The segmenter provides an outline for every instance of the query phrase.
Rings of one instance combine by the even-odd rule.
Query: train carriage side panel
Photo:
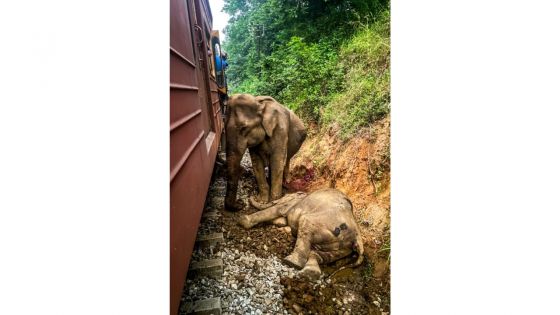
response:
[[[219,103],[214,102],[217,98],[215,83],[211,79],[209,60],[207,48],[210,38],[207,31],[211,27],[212,19],[207,0],[170,0],[170,154],[170,314],[177,314],[184,284],[214,164],[223,127],[220,116],[215,113],[220,111]]]

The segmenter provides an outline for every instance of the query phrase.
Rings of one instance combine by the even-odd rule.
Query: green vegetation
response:
[[[390,230],[390,226],[386,226],[384,233],[383,238],[384,239],[383,244],[379,250],[376,252],[379,254],[383,254],[387,255],[387,262],[390,263],[391,257],[391,247]]]
[[[341,138],[347,138],[358,130],[390,112],[390,61],[390,32],[389,3],[385,0],[226,0],[224,10],[232,17],[226,30],[228,38],[224,45],[230,57],[228,73],[230,89],[233,93],[249,93],[257,95],[269,95],[290,108],[307,121],[318,124],[320,128],[335,126]]]
[[[391,249],[390,240],[389,240],[383,244],[382,248],[378,250],[378,253],[387,252],[388,252],[387,257],[387,261],[390,262],[391,255],[390,253]]]
[[[365,266],[362,270],[362,276],[366,281],[370,281],[373,277],[374,273],[374,267],[372,262],[371,262],[366,258],[364,262],[364,266]]]

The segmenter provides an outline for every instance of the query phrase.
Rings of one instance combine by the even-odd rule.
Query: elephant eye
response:
[[[337,236],[340,234],[340,230],[339,227],[336,227],[333,232],[334,235]]]

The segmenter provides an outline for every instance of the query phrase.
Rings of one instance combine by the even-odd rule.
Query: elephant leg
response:
[[[303,218],[300,223],[299,232],[294,249],[291,254],[284,258],[284,262],[291,266],[299,269],[303,268],[307,261],[311,250],[311,240],[309,226],[309,221]]]
[[[265,170],[265,166],[264,161],[255,148],[249,149],[253,167],[253,169],[256,179],[258,187],[259,193],[258,197],[259,201],[265,203],[269,201],[269,187],[268,183],[266,179]]]
[[[295,248],[293,252],[289,255],[284,258],[284,262],[293,267],[299,269],[303,268],[308,259],[309,254],[311,246],[308,238],[303,238],[298,236]]]
[[[279,226],[283,226],[287,225],[287,220],[285,217],[292,207],[301,201],[301,199],[305,198],[306,194],[299,193],[297,194],[291,194],[284,197],[276,204],[267,208],[262,208],[256,207],[262,210],[256,212],[250,215],[241,215],[239,218],[238,223],[244,227],[244,228],[248,229],[262,222],[272,221],[272,223]],[[250,204],[256,205],[252,200]]]
[[[301,270],[299,274],[304,277],[312,281],[316,280],[320,277],[321,271],[319,264],[321,261],[322,263],[321,258],[315,251],[311,251],[309,258],[305,265],[305,267]]]
[[[284,184],[288,184],[291,180],[290,173],[289,174],[290,164],[290,159],[288,158],[287,157],[283,172],[283,182]]]
[[[252,228],[254,226],[260,223],[274,220],[278,218],[282,217],[281,211],[284,205],[277,205],[254,213],[250,215],[241,215],[239,218],[238,223],[246,229]]]
[[[282,184],[284,169],[286,162],[287,157],[286,156],[286,147],[284,149],[274,153],[271,158],[271,164],[270,162],[271,168],[271,200],[276,200],[282,196]]]

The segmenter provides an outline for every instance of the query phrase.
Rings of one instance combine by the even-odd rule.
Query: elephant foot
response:
[[[224,204],[224,206],[225,210],[233,212],[236,212],[241,210],[244,209],[245,205],[245,204],[241,199],[237,199],[235,203],[230,203],[226,201]]]
[[[287,226],[283,226],[285,227],[279,227],[278,230],[286,233],[291,233],[291,227]]]
[[[264,193],[259,193],[257,196],[257,201],[261,202],[262,203],[269,203],[270,200],[268,192]]]
[[[274,225],[280,227],[285,227],[287,224],[287,219],[284,217],[280,217],[278,218],[273,220],[272,223]]]
[[[250,219],[248,215],[241,215],[238,219],[237,223],[246,229],[250,229],[253,226]]]
[[[271,201],[274,201],[279,199],[283,197],[282,191],[280,189],[280,192],[273,192],[271,195]]]
[[[319,267],[315,265],[309,266],[311,265],[306,265],[299,273],[302,277],[306,278],[310,281],[314,281],[318,280],[321,274],[321,271]]]
[[[300,256],[294,252],[283,259],[284,262],[290,266],[298,269],[302,269],[304,266],[306,262],[306,259]]]

